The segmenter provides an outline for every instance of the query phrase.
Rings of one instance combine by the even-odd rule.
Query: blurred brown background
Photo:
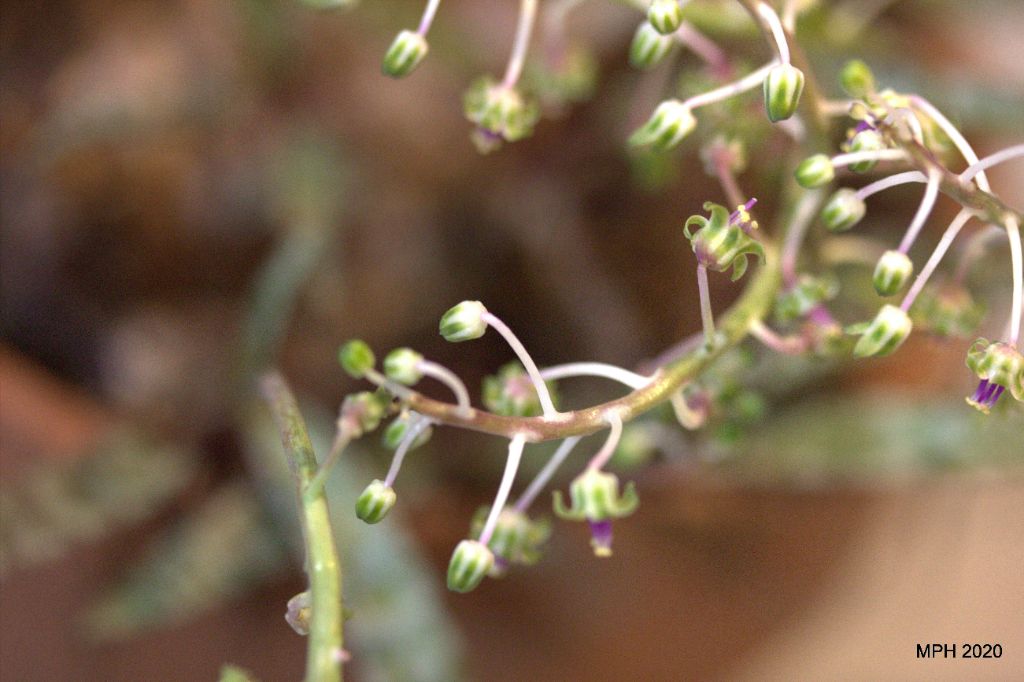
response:
[[[279,364],[323,434],[342,395],[358,388],[334,363],[339,342],[359,335],[380,352],[406,344],[457,370],[471,388],[510,356],[497,338],[453,347],[435,334],[438,315],[461,298],[482,299],[514,328],[542,365],[587,358],[634,367],[699,328],[691,255],[680,234],[681,220],[721,193],[698,159],[706,123],[681,152],[661,161],[628,155],[623,140],[663,95],[675,72],[636,73],[624,58],[637,15],[616,4],[586,3],[570,20],[570,31],[593,49],[600,71],[595,97],[540,122],[534,137],[483,157],[470,145],[459,97],[474,76],[503,68],[515,18],[516,2],[451,0],[442,4],[425,64],[400,83],[380,77],[379,60],[394,33],[418,21],[419,2],[362,3],[349,11],[321,12],[291,1],[6,3],[0,19],[0,295],[3,345],[0,360],[0,678],[14,680],[205,680],[230,661],[266,680],[300,678],[305,644],[282,620],[286,599],[304,587],[290,488],[250,379],[265,366]],[[477,505],[488,502],[500,471],[502,446],[491,438],[440,430],[403,470],[395,518],[368,532],[349,513],[356,491],[386,468],[387,456],[372,437],[351,452],[335,483],[334,505],[345,557],[352,679],[658,679],[1011,679],[1024,677],[1024,518],[1019,405],[984,420],[961,404],[973,381],[962,360],[968,340],[939,341],[920,334],[892,359],[852,365],[800,364],[754,351],[740,377],[766,407],[751,417],[724,410],[702,435],[681,434],[652,461],[622,473],[637,480],[644,505],[617,528],[615,558],[592,560],[582,529],[559,522],[544,561],[462,597],[443,592],[444,564]],[[1018,2],[834,2],[800,28],[829,93],[843,59],[864,56],[883,81],[927,95],[963,127],[982,155],[1021,139],[1024,81],[1019,42],[1024,10]],[[740,183],[761,198],[759,219],[771,231],[785,137],[764,128]],[[901,232],[918,199],[911,190],[894,190],[874,203],[862,232],[875,239]],[[916,661],[916,642],[1002,642],[1000,661]],[[973,282],[991,304],[983,334],[998,334],[1008,294],[1005,248]],[[756,39],[706,23],[737,60],[757,61],[764,53]],[[1009,164],[990,177],[1009,204],[1024,206],[1024,174]],[[565,400],[578,406],[616,394],[605,385],[565,386]],[[712,281],[715,304],[723,308],[739,289],[721,277]],[[955,209],[944,201],[928,227],[934,238]],[[855,18],[878,12],[873,28],[851,39]]]

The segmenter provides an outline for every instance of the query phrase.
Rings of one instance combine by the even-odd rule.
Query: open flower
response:
[[[481,152],[494,151],[503,141],[512,142],[530,136],[539,117],[539,108],[535,102],[524,98],[516,88],[500,83],[489,77],[482,77],[473,83],[464,96],[464,111],[467,118],[477,126],[473,135],[473,141]]]
[[[731,216],[725,207],[708,201],[704,206],[705,210],[710,212],[710,219],[697,215],[689,217],[684,226],[684,234],[690,241],[699,263],[711,270],[722,272],[732,268],[732,280],[737,281],[747,270],[747,256],[751,254],[756,255],[763,264],[764,258],[764,249],[750,234],[758,225],[750,218],[749,209],[751,202],[738,208]],[[691,231],[691,225],[699,225],[697,231]]]
[[[980,379],[979,385],[973,396],[966,399],[969,404],[987,414],[1007,388],[1015,400],[1024,401],[1024,357],[1019,350],[1004,342],[991,342],[979,337],[968,351],[966,364]]]
[[[592,468],[589,468],[570,483],[571,508],[566,508],[560,491],[555,491],[553,500],[555,514],[563,519],[580,521],[585,520],[589,523],[592,536],[591,542],[595,555],[603,557],[611,556],[612,530],[611,519],[629,516],[636,510],[639,500],[632,482],[628,484],[620,496],[618,476]]]

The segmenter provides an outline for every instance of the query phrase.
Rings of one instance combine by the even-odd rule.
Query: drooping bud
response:
[[[461,342],[479,338],[486,332],[487,324],[483,317],[487,310],[480,301],[464,301],[449,309],[442,317],[439,326],[440,333],[448,342]]]
[[[506,86],[497,82],[493,78],[485,76],[475,81],[464,95],[464,113],[468,120],[477,126],[472,138],[479,151],[485,153],[495,150],[503,141],[512,142],[530,136],[539,117],[539,108],[535,102],[524,98],[516,88]]]
[[[888,304],[883,306],[872,321],[865,325],[854,325],[848,329],[848,332],[861,335],[852,353],[857,357],[884,356],[891,354],[906,340],[912,329],[912,322],[907,314],[901,308]]]
[[[876,265],[873,276],[873,284],[876,291],[880,296],[892,296],[901,291],[913,272],[913,263],[906,254],[893,250],[888,250],[882,256]]]
[[[355,339],[347,342],[340,347],[338,356],[340,365],[352,377],[358,379],[363,377],[367,371],[373,369],[375,365],[375,355],[368,345],[362,340]]]
[[[766,112],[770,121],[775,122],[781,121],[789,118],[796,112],[804,85],[804,75],[801,70],[789,64],[779,64],[770,70],[763,83],[763,89]]]
[[[490,572],[491,577],[501,577],[510,564],[532,565],[538,561],[541,555],[543,545],[549,537],[551,532],[550,524],[547,520],[533,521],[526,514],[511,507],[506,507],[500,513],[487,547],[495,554],[494,564]],[[484,506],[477,511],[472,520],[470,538],[479,540],[490,511],[490,506]]]
[[[840,82],[843,89],[851,98],[862,98],[875,91],[876,87],[873,75],[869,67],[862,60],[850,60],[844,67],[840,75]]]
[[[391,351],[385,358],[383,365],[386,376],[396,382],[411,386],[419,382],[423,375],[418,365],[423,359],[423,355],[410,348],[404,347]]]
[[[829,276],[817,277],[802,273],[798,278],[796,283],[778,296],[775,306],[775,317],[779,322],[784,323],[805,317],[818,305],[835,297],[839,289],[838,282],[835,277]]]
[[[411,429],[414,418],[412,414],[405,412],[397,417],[386,427],[382,436],[382,444],[387,448],[391,450],[395,450],[403,440],[410,427]],[[410,449],[418,448],[428,442],[432,435],[433,431],[433,426],[428,426],[422,429],[410,446]]]
[[[396,37],[385,54],[382,65],[383,73],[393,78],[401,78],[410,74],[419,64],[427,54],[429,47],[425,37],[413,31],[403,30]]]
[[[982,338],[978,338],[967,353],[967,365],[981,380],[974,395],[967,399],[968,404],[987,414],[1007,388],[1015,400],[1024,402],[1024,356],[1010,344],[1003,342],[991,342]]]
[[[628,484],[620,497],[618,476],[595,469],[589,468],[573,480],[570,486],[571,507],[566,507],[560,491],[555,491],[553,497],[554,513],[561,518],[569,520],[586,520],[590,524],[592,535],[591,542],[595,555],[605,557],[611,555],[611,519],[629,516],[636,510],[639,501],[632,481]]]
[[[647,20],[660,34],[669,36],[679,28],[683,20],[682,8],[678,0],[651,0],[647,13]]]
[[[835,172],[830,157],[824,154],[817,154],[803,160],[798,166],[795,172],[796,181],[803,187],[809,189],[819,187],[829,183],[835,178]]]
[[[478,541],[474,540],[462,540],[454,551],[449,564],[447,576],[447,586],[449,590],[462,593],[470,592],[477,587],[483,579],[491,570],[494,564],[494,556],[491,550]]]
[[[859,198],[854,190],[847,188],[842,188],[835,192],[823,208],[821,214],[822,221],[830,231],[837,232],[848,230],[858,223],[864,216],[866,212],[865,202]]]
[[[542,406],[533,383],[523,367],[517,362],[511,362],[501,367],[496,375],[491,375],[484,378],[482,388],[482,399],[486,408],[494,413],[506,416],[521,417],[537,416],[542,414]],[[545,382],[553,401],[557,401],[554,382]]]
[[[682,139],[695,129],[697,122],[690,109],[680,101],[674,99],[661,102],[649,120],[631,135],[629,143],[634,146],[650,146],[659,151],[667,151],[677,146]]]
[[[975,301],[968,290],[963,286],[948,282],[933,282],[924,288],[915,301],[910,312],[915,324],[937,335],[961,337],[969,335],[976,330],[985,313],[985,306]]]
[[[357,500],[355,506],[356,514],[359,519],[369,524],[375,524],[383,520],[396,503],[396,493],[390,486],[386,486],[383,481],[375,479],[367,486]]]
[[[731,220],[728,210],[722,206],[711,202],[705,202],[704,209],[710,212],[710,219],[697,215],[689,217],[684,225],[684,234],[690,241],[699,263],[711,270],[723,272],[732,267],[732,280],[736,281],[746,272],[748,255],[755,255],[764,263],[764,248],[745,231],[740,223]],[[691,225],[698,225],[697,231],[691,231]],[[745,214],[745,210],[738,213],[738,218]]]
[[[342,403],[339,416],[339,424],[344,424],[354,438],[364,433],[376,429],[385,414],[387,398],[368,391],[363,391],[346,396]]]
[[[667,54],[674,44],[674,37],[663,35],[647,21],[641,23],[634,35],[630,48],[629,61],[633,67],[643,70],[648,70],[657,65]]]
[[[866,129],[858,132],[853,136],[847,146],[847,150],[852,153],[857,152],[863,152],[880,151],[887,148],[884,138],[876,130],[870,129]],[[877,160],[866,160],[850,164],[848,166],[851,171],[859,173],[864,173],[869,171],[874,168],[877,163]]]

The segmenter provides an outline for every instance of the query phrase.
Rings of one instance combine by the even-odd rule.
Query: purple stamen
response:
[[[859,133],[869,129],[873,131],[877,129],[872,125],[866,121],[860,121],[855,128],[855,133]]]
[[[1005,390],[1003,386],[982,378],[973,396],[968,402],[986,413],[995,405]]]
[[[730,215],[729,221],[731,225],[736,224],[740,216],[741,212],[740,210],[735,210]],[[756,206],[758,200],[756,198],[752,198],[743,205],[744,211],[749,211],[755,204]]]
[[[612,542],[612,525],[611,521],[607,519],[598,521],[588,519],[592,536],[591,544],[596,556],[610,556],[612,552],[611,548]]]
[[[989,385],[987,379],[982,379],[979,384],[972,398],[973,402],[980,404],[983,402],[985,394],[988,392]]]

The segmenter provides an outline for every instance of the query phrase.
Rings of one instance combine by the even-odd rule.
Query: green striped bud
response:
[[[840,82],[843,89],[851,98],[862,98],[875,91],[876,87],[873,75],[869,67],[862,60],[850,60],[844,67],[840,75]]]
[[[648,70],[657,65],[667,54],[674,45],[674,37],[663,35],[647,21],[641,23],[634,35],[630,48],[629,61],[633,67],[643,70]]]
[[[881,134],[874,130],[864,130],[855,134],[847,146],[848,152],[861,152],[880,151],[886,149],[887,146]],[[876,159],[856,162],[849,165],[850,170],[854,172],[861,173],[867,172],[874,168],[877,163]]]
[[[836,191],[830,198],[822,210],[821,217],[827,229],[834,232],[846,231],[858,223],[864,216],[866,212],[865,202],[857,196],[854,190],[847,188],[843,188]]]
[[[375,478],[365,489],[356,501],[355,507],[357,518],[369,524],[375,524],[383,520],[396,503],[396,493],[390,486],[386,486],[382,481]]]
[[[429,47],[425,37],[413,31],[403,30],[396,37],[385,54],[382,65],[383,73],[393,78],[401,78],[410,74],[419,64],[427,54]]]
[[[912,323],[908,315],[902,309],[888,304],[882,307],[874,319],[866,325],[858,325],[851,329],[851,333],[862,334],[854,348],[853,353],[856,357],[885,356],[891,354],[906,340],[912,329]]]
[[[407,412],[397,417],[386,427],[382,436],[382,444],[387,448],[391,450],[396,450],[406,435],[413,422],[413,415]],[[433,426],[428,426],[423,428],[410,446],[410,449],[418,448],[428,442],[432,435],[433,431]],[[421,419],[424,417],[417,417]]]
[[[439,332],[448,342],[461,342],[479,338],[486,332],[487,324],[482,317],[488,311],[480,301],[464,301],[449,309],[442,317],[439,326]]]
[[[474,590],[491,570],[494,564],[494,553],[477,540],[462,540],[454,551],[449,564],[447,576],[447,586],[449,590],[461,593],[465,593]]]
[[[678,0],[651,0],[647,13],[647,20],[659,33],[666,36],[672,34],[680,27],[683,17],[681,5]]]
[[[355,339],[347,342],[340,347],[338,357],[340,365],[352,377],[358,379],[363,377],[368,370],[372,370],[375,365],[375,355],[368,345],[362,340]]]
[[[548,539],[551,531],[550,524],[545,520],[533,521],[526,514],[511,507],[506,507],[499,515],[487,547],[495,554],[495,562],[490,571],[490,577],[501,577],[509,564],[533,565],[540,559],[542,546]],[[471,539],[479,539],[489,515],[490,507],[485,506],[478,509],[472,520],[470,535]]]
[[[690,109],[679,100],[674,99],[661,102],[648,121],[631,135],[629,143],[634,146],[649,146],[659,151],[667,151],[678,145],[682,139],[695,129],[697,122]]]
[[[820,187],[832,181],[835,176],[835,170],[829,156],[824,154],[817,154],[803,160],[798,166],[795,172],[795,178],[799,185],[808,189]]]
[[[764,98],[767,115],[770,121],[776,122],[790,118],[796,111],[804,85],[804,73],[790,64],[779,64],[770,70],[763,83]]]
[[[418,364],[423,361],[423,355],[410,348],[399,348],[392,351],[385,357],[383,365],[386,376],[399,383],[411,386],[419,382],[423,375]]]
[[[892,296],[901,291],[913,273],[913,263],[906,254],[893,250],[888,250],[882,256],[877,263],[873,276],[873,284],[876,291],[880,296]]]

